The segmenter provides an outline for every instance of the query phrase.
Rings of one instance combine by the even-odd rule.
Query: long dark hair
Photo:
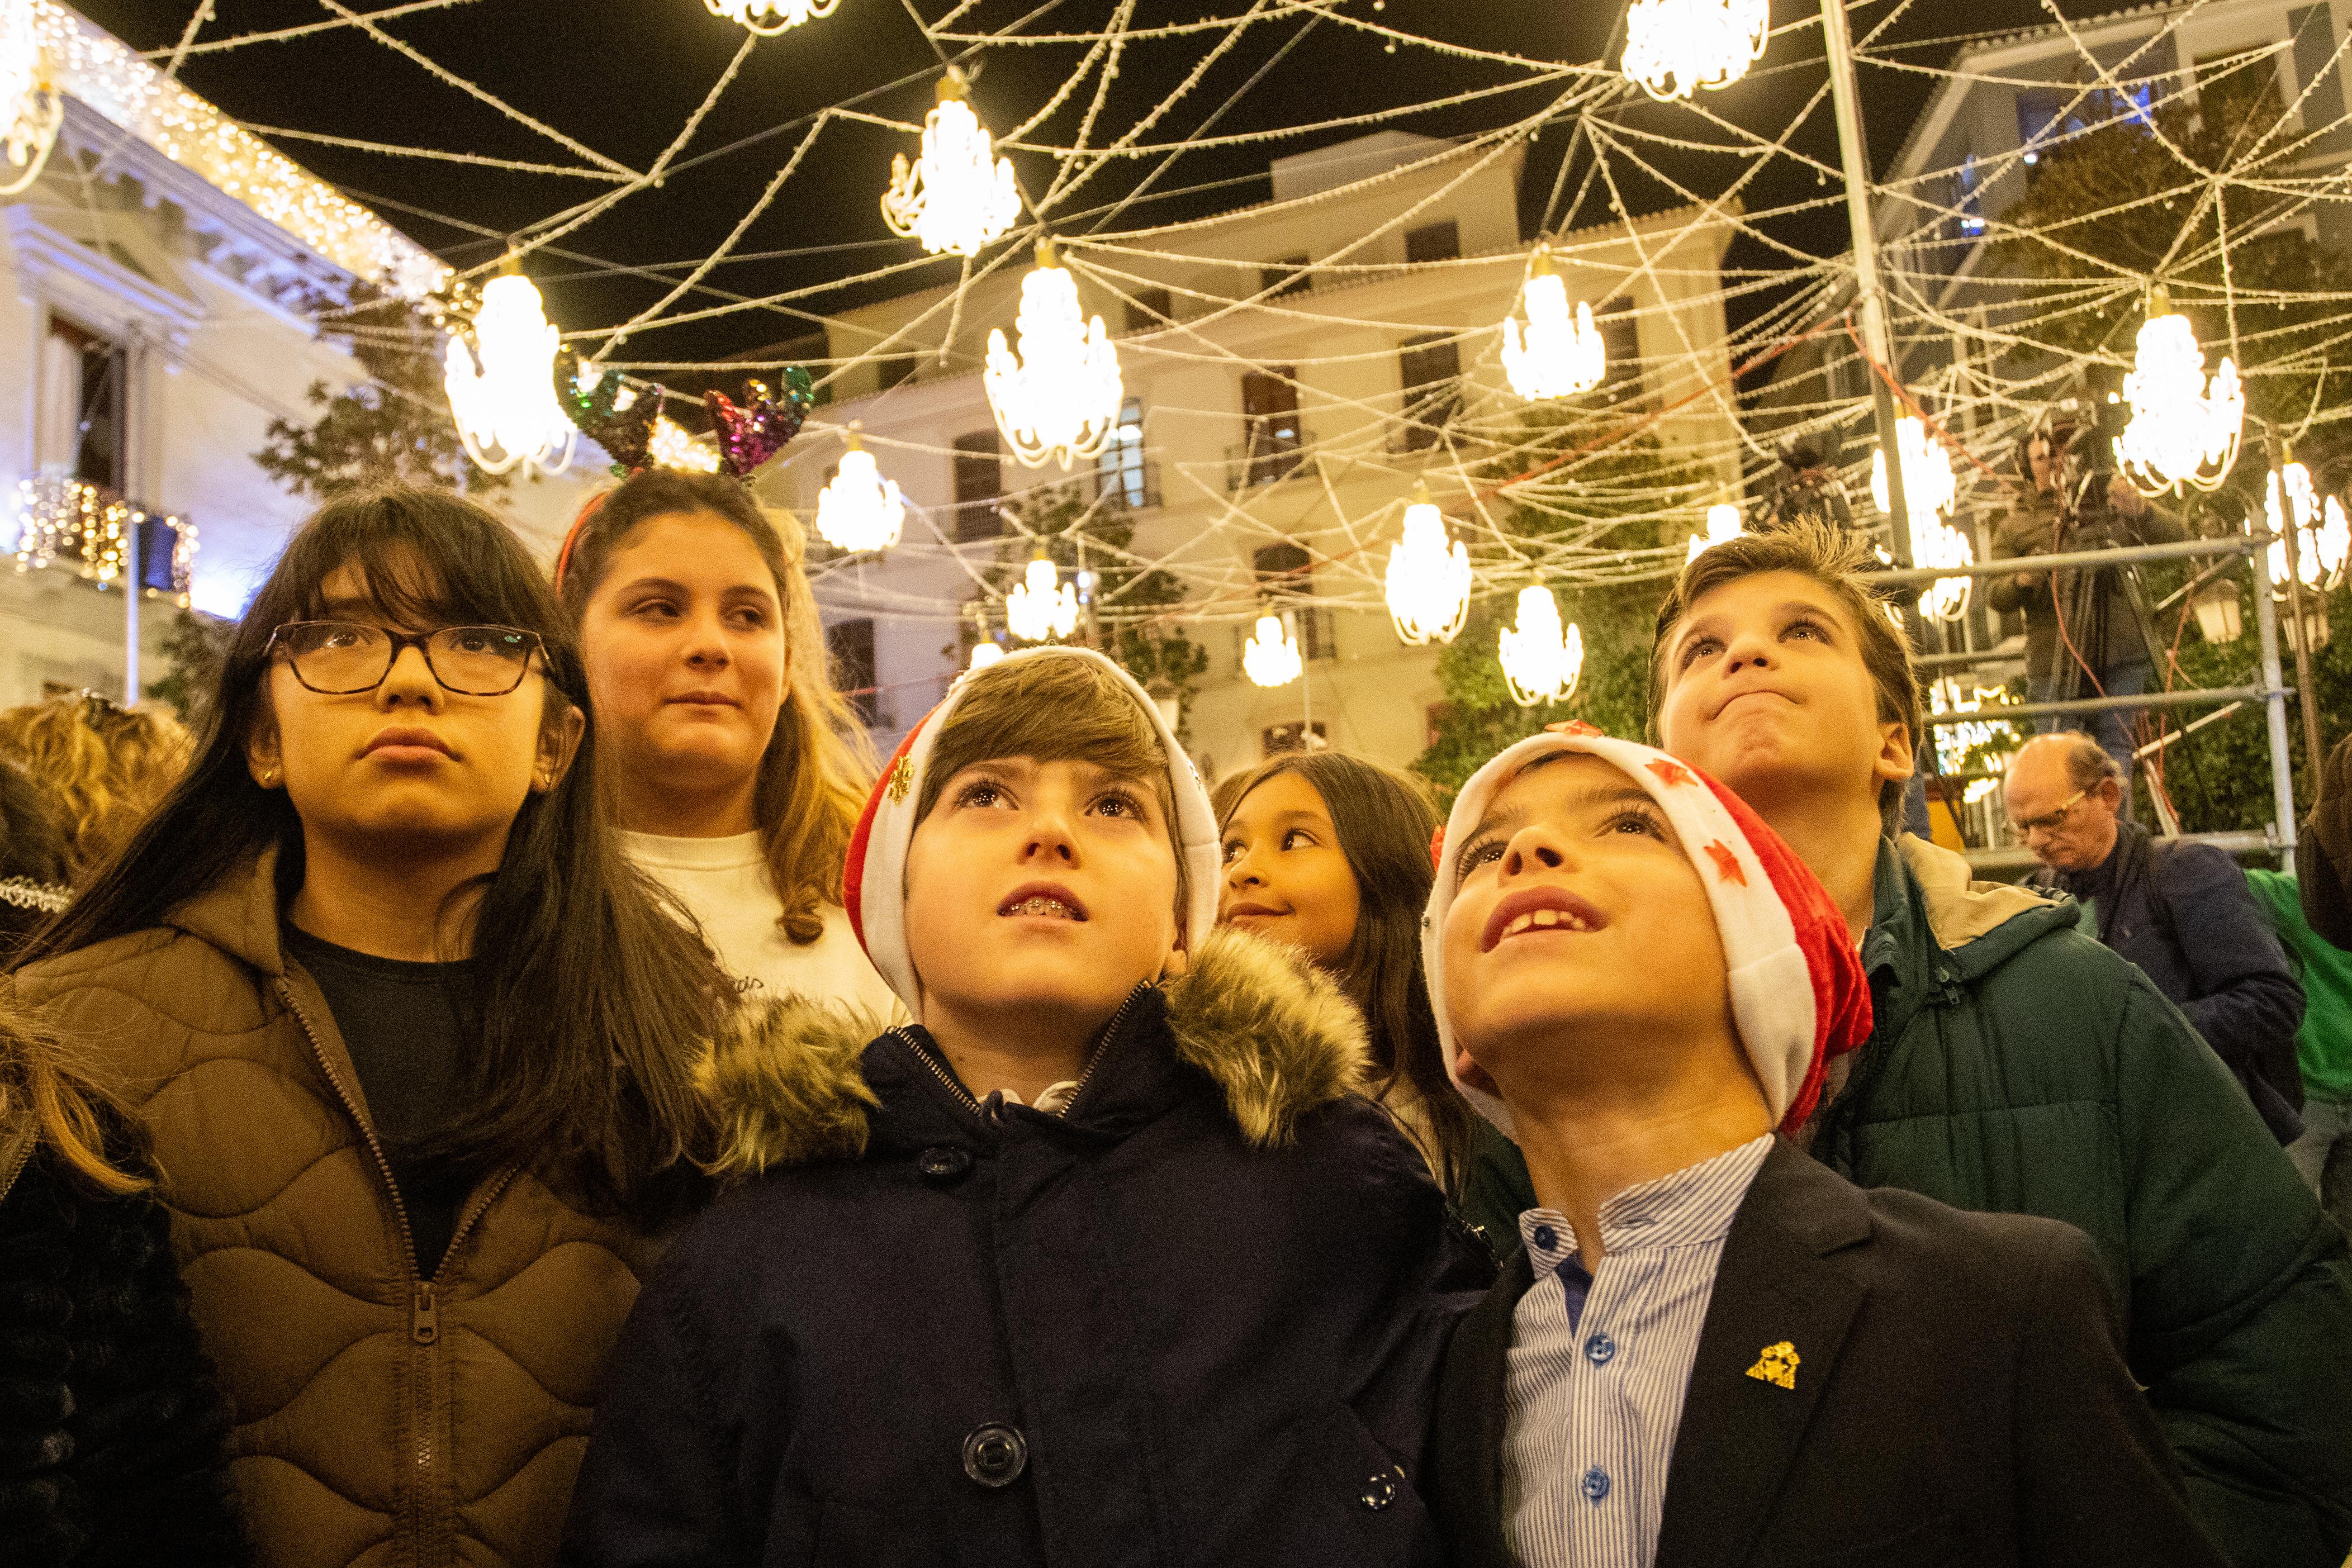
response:
[[[753,808],[771,882],[783,908],[780,923],[793,943],[814,944],[824,931],[824,904],[841,903],[848,842],[875,771],[869,742],[848,704],[833,685],[822,622],[803,566],[805,542],[796,521],[771,514],[740,481],[723,476],[649,468],[634,475],[583,511],[558,560],[557,591],[575,633],[614,552],[640,523],[659,515],[712,513],[745,535],[774,578],[785,633],[790,686],[759,768]]]
[[[1214,795],[1221,826],[1251,791],[1274,777],[1295,773],[1315,789],[1326,807],[1359,892],[1359,914],[1350,945],[1335,977],[1364,1015],[1381,1078],[1376,1096],[1386,1100],[1401,1081],[1416,1103],[1433,1140],[1432,1161],[1442,1186],[1457,1197],[1467,1171],[1474,1124],[1470,1109],[1448,1077],[1421,960],[1420,925],[1433,878],[1429,844],[1440,822],[1428,791],[1412,778],[1368,759],[1336,751],[1283,754],[1220,784]]]
[[[731,995],[709,954],[624,858],[597,803],[593,723],[568,772],[550,791],[527,797],[471,916],[474,960],[465,1010],[479,1039],[463,1117],[415,1152],[478,1171],[514,1160],[570,1177],[588,1198],[609,1201],[643,1220],[663,1213],[696,1185],[685,1164],[704,1153],[709,1115],[692,1082],[698,1056],[724,1024]],[[541,637],[551,712],[584,704],[585,684],[572,631],[541,572],[497,516],[452,494],[407,486],[351,492],[328,503],[295,535],[231,640],[194,764],[119,854],[16,960],[25,964],[160,925],[172,908],[245,872],[265,849],[278,849],[281,891],[300,885],[302,826],[284,790],[262,789],[247,771],[247,738],[268,716],[265,689],[271,634],[279,624],[322,615],[325,580],[345,566],[362,574],[384,615],[407,625],[507,624]]]

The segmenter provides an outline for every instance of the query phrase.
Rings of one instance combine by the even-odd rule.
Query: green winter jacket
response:
[[[1860,1186],[1903,1187],[1963,1208],[2055,1217],[2088,1233],[2121,1291],[2128,1360],[2175,1448],[2199,1515],[2239,1568],[2338,1568],[2352,1544],[2352,1269],[2343,1234],[2325,1218],[2226,1068],[2138,969],[2077,932],[2073,904],[1970,883],[1963,858],[1908,838],[1879,852],[1874,923],[1861,947],[1876,1011],[1874,1028],[1836,1097],[1809,1128],[1813,1154]]]

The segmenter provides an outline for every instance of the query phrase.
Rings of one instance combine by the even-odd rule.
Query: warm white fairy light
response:
[[[1501,359],[1510,385],[1520,396],[1531,399],[1553,399],[1584,392],[1600,384],[1606,369],[1605,348],[1588,303],[1578,301],[1571,315],[1563,279],[1555,271],[1548,247],[1538,247],[1531,259],[1521,298],[1527,319],[1524,331],[1516,317],[1504,319]]]
[[[155,520],[164,524],[172,536],[170,589],[181,605],[186,605],[197,544],[196,527],[175,516],[154,517],[106,490],[69,477],[49,476],[20,481],[16,553],[18,571],[44,569],[61,559],[71,559],[80,576],[104,586],[119,581],[127,569],[129,539],[132,530]]]
[[[0,153],[5,153],[8,170],[0,195],[14,195],[28,188],[40,174],[56,141],[64,113],[64,97],[50,84],[43,59],[36,12],[30,0],[0,0]]]
[[[826,17],[833,12],[839,0],[705,0],[712,13],[762,37],[773,37],[812,19]]]
[[[2234,361],[2225,356],[2208,382],[2203,352],[2186,317],[2171,311],[2168,293],[2160,287],[2151,292],[2147,318],[2137,334],[2133,370],[2125,377],[2122,395],[2132,406],[2130,422],[2113,444],[2125,474],[2145,496],[2177,493],[2185,486],[2210,492],[2219,486],[2235,463],[2243,424],[2244,397]]]
[[[1633,0],[1625,15],[1626,43],[1622,61],[1623,73],[1661,101],[1686,98],[1698,87],[1721,88],[1739,79],[1765,51],[1769,27],[1769,0]]]
[[[1987,718],[1933,727],[1939,773],[1953,774],[1969,770],[1969,757],[1997,746],[2012,752],[2021,738],[2010,722]],[[1930,712],[1934,714],[1973,714],[2009,704],[2012,700],[2006,688],[1976,686],[1965,695],[1957,678],[1947,676],[1933,681],[1929,687]],[[2005,756],[1990,764],[1994,771],[2005,768]],[[1971,793],[1969,802],[1980,797]]]
[[[847,447],[832,479],[819,494],[815,522],[821,537],[837,548],[854,552],[880,551],[899,543],[906,507],[898,484],[880,476],[873,455],[863,448],[855,431],[847,435]]]
[[[996,157],[989,132],[980,123],[969,101],[967,86],[961,73],[951,67],[938,87],[938,100],[925,120],[919,158],[911,166],[902,152],[894,158],[891,183],[881,200],[881,211],[892,232],[917,238],[927,252],[972,256],[1005,232],[1020,215],[1020,198],[1010,160]]]
[[[1709,508],[1704,535],[1694,534],[1689,540],[1687,560],[1695,560],[1706,550],[1741,536],[1744,531],[1740,510],[1737,505],[1719,502]]]
[[[482,288],[471,350],[461,335],[451,335],[445,355],[445,386],[467,455],[487,473],[502,474],[518,467],[556,474],[567,465],[579,433],[554,393],[553,365],[561,334],[545,318],[539,290],[518,272],[495,277]]]
[[[1451,643],[1465,620],[1472,589],[1472,570],[1465,546],[1458,540],[1449,542],[1442,516],[1423,487],[1404,511],[1402,540],[1391,550],[1385,576],[1385,598],[1398,635],[1409,645],[1422,645],[1430,642]]]
[[[1974,546],[1966,533],[1945,521],[1957,503],[1957,484],[1948,455],[1940,444],[1930,440],[1920,419],[1906,414],[1897,421],[1897,439],[1914,566],[1927,568],[1948,568],[1974,564]],[[1922,616],[1948,621],[1964,614],[1970,599],[1973,580],[1966,576],[1937,579],[1920,597],[1917,604]],[[1891,513],[1884,449],[1874,452],[1871,488],[1874,500],[1882,513]]]
[[[1008,591],[1005,601],[1006,624],[1014,636],[1030,643],[1070,636],[1076,627],[1080,609],[1074,586],[1060,582],[1054,562],[1041,556],[1029,561],[1023,581]]]
[[[716,447],[698,440],[666,414],[657,416],[648,436],[648,457],[651,467],[698,474],[717,474],[721,465]]]
[[[1020,463],[1034,468],[1052,459],[1064,467],[1101,453],[1118,426],[1124,389],[1117,356],[1099,315],[1084,319],[1072,274],[1060,265],[1050,240],[1038,243],[1035,267],[1024,279],[1016,323],[1020,358],[1009,351],[1002,329],[991,329],[982,384],[999,426]]]
[[[2290,576],[2284,536],[2289,514],[2295,532],[2295,574],[2306,589],[2332,591],[2342,581],[2347,559],[2352,553],[2352,534],[2344,507],[2335,496],[2318,497],[2305,465],[2291,461],[2284,465],[2284,507],[2282,504],[2282,470],[2273,470],[2267,477],[2264,507],[2270,533],[2276,536],[2267,551],[2268,574],[2274,589],[2284,589]]]
[[[1516,624],[1499,632],[1498,655],[1511,695],[1518,706],[1530,706],[1563,701],[1574,693],[1580,681],[1584,652],[1580,629],[1571,622],[1563,629],[1556,600],[1549,588],[1531,586],[1522,590],[1517,598]]]
[[[1264,688],[1277,688],[1299,678],[1305,667],[1297,637],[1283,619],[1268,613],[1258,617],[1252,636],[1244,642],[1243,655],[1244,671],[1252,684]]]

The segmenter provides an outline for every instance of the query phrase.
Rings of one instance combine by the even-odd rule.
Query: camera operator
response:
[[[2107,434],[2073,399],[2055,406],[2021,444],[2019,465],[2025,486],[2018,505],[1995,523],[1991,549],[1996,559],[2176,540],[2185,536],[2179,522],[2145,499],[2114,467]],[[2092,570],[2029,571],[1990,580],[1987,599],[1997,612],[2024,612],[2030,702],[2141,695],[2153,682],[2149,637],[2123,568]],[[2111,709],[2080,716],[2122,771],[2128,803],[2136,709]],[[2043,733],[2072,727],[2066,717],[2051,717],[2038,723]]]

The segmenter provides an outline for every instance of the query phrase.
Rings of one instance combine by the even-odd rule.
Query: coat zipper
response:
[[[986,1119],[983,1105],[903,1026],[895,1026],[887,1032],[898,1040],[973,1114]],[[1141,994],[1151,988],[1148,981],[1132,990],[1105,1028],[1073,1089],[1069,1103],[1073,1109]]]
[[[1081,1096],[1139,998],[1152,987],[1149,981],[1138,985],[1122,1003],[1105,1029],[1074,1087],[1064,1117],[1076,1108]]]

